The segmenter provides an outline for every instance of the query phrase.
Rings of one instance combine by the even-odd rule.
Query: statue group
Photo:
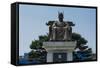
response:
[[[45,24],[49,26],[49,40],[52,41],[71,41],[72,39],[71,40],[72,36],[72,26],[76,25],[69,21],[63,21],[64,17],[63,13],[61,12],[59,13],[58,11],[58,19],[60,20],[56,21],[47,21],[49,22]]]

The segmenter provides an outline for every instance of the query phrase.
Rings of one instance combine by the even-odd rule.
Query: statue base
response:
[[[43,48],[45,48],[47,52],[47,62],[60,62],[73,61],[73,53],[74,49],[76,46],[76,42],[74,41],[61,41],[63,42],[59,41],[60,42],[55,41],[52,41],[48,42],[43,42]]]

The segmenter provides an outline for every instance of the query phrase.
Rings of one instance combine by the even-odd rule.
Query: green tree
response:
[[[72,40],[76,41],[77,43],[76,49],[77,48],[81,47],[81,44],[84,44],[85,45],[88,41],[79,34],[77,33],[72,33]]]
[[[38,49],[42,48],[43,43],[44,41],[48,41],[49,40],[48,35],[41,35],[40,37],[39,35],[39,40],[32,41],[31,45],[30,46],[31,49]]]
[[[37,49],[41,48],[40,41],[39,40],[35,40],[34,42],[33,40],[30,46],[31,49]]]
[[[81,37],[81,35],[77,33],[72,33],[72,40],[78,41]]]
[[[77,43],[76,48],[74,49],[79,48],[81,50],[76,53],[75,52],[73,53],[74,57],[74,61],[79,61],[88,60],[92,60],[92,49],[90,48],[87,47],[89,46],[83,46],[87,44],[85,43],[89,42],[79,34],[77,33],[72,33],[72,39],[76,41]]]
[[[29,52],[29,58],[38,58],[39,57],[38,52],[36,52],[32,50],[32,51]]]
[[[30,44],[30,49],[31,49],[33,50],[29,52],[29,58],[37,58],[38,60],[42,57],[44,57],[46,53],[47,53],[45,49],[43,48],[42,47],[44,41],[49,41],[48,35],[41,35],[40,37],[39,35],[39,40],[36,40],[32,41],[31,46]],[[44,58],[43,60],[39,60],[42,62],[46,61]],[[34,50],[35,50],[35,51],[34,52]],[[41,53],[41,51],[42,51],[42,52]]]

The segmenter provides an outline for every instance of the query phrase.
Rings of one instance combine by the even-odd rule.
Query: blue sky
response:
[[[96,48],[96,30],[95,32],[96,28],[96,9],[84,8],[67,7],[55,7],[49,6],[29,5],[20,5],[19,8],[19,55],[24,55],[24,53],[28,53],[30,50],[30,48],[29,48],[32,41],[33,40],[39,39],[38,38],[38,36],[41,35],[46,35],[44,34],[48,33],[48,26],[47,26],[44,24],[50,20],[58,20],[57,15],[58,15],[58,11],[61,12],[65,11],[64,12],[64,20],[67,21],[71,21],[76,25],[73,28],[73,32],[75,32],[81,34],[82,36],[83,37],[88,40],[87,46],[88,45],[91,49],[92,47],[92,49],[95,54],[96,50],[95,52]]]

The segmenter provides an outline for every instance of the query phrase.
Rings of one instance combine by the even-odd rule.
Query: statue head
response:
[[[63,19],[64,17],[62,12],[59,13],[58,11],[58,18],[60,22],[63,22]]]

